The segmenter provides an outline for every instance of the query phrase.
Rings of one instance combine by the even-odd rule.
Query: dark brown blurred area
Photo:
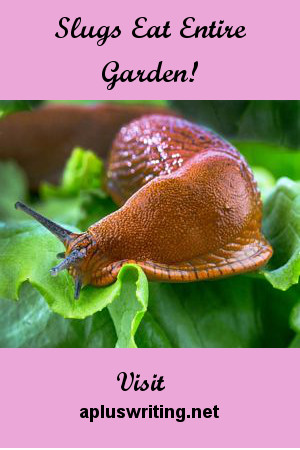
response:
[[[0,160],[15,160],[24,170],[28,176],[30,188],[35,191],[42,180],[54,183],[58,181],[65,163],[72,149],[77,146],[94,151],[105,160],[115,137],[120,128],[134,119],[149,114],[171,114],[170,110],[158,107],[138,105],[123,105],[110,103],[90,107],[84,106],[49,106],[31,111],[19,112],[9,115],[0,121]]]

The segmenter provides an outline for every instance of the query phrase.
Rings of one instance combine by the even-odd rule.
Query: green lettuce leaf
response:
[[[281,178],[265,202],[264,209],[263,232],[273,247],[274,254],[267,269],[263,272],[267,280],[277,289],[287,290],[292,285],[298,283],[300,272],[300,183],[291,180],[287,178]]]
[[[244,141],[246,142],[237,141],[233,141],[233,143],[237,148],[246,158],[250,166],[257,166],[269,171],[277,179],[283,177],[287,177],[297,181],[300,180],[300,152],[299,152],[275,145],[265,143]]]
[[[258,185],[261,195],[262,200],[265,201],[266,199],[269,195],[276,183],[276,181],[274,177],[271,172],[264,168],[260,167],[252,167],[255,179]]]
[[[76,226],[81,230],[85,230],[92,224],[114,211],[116,207],[112,200],[101,188],[103,184],[104,174],[104,165],[101,159],[96,156],[93,152],[84,150],[80,148],[75,148],[66,164],[63,174],[61,185],[56,186],[46,183],[42,184],[40,190],[41,201],[34,206],[38,212],[56,221]]]
[[[118,346],[129,345],[134,346],[134,335],[138,325],[146,309],[148,294],[146,277],[138,266],[130,265],[124,266],[120,272],[117,281],[112,285],[102,288],[88,286],[82,289],[79,301],[73,299],[74,285],[72,277],[65,271],[54,278],[50,274],[50,270],[57,262],[56,254],[63,249],[58,240],[39,225],[31,222],[21,222],[16,226],[0,224],[0,267],[2,268],[0,278],[0,298],[18,300],[22,284],[27,281],[45,298],[51,310],[66,318],[83,319],[102,310],[111,303],[116,302],[111,314],[115,323],[117,334],[119,339]]]
[[[89,287],[83,289],[79,301],[74,301],[73,296],[74,284],[71,276],[65,271],[56,277],[50,276],[50,269],[58,262],[56,254],[64,249],[62,244],[46,230],[31,220],[13,225],[0,224],[0,263],[1,271],[0,298],[5,298],[17,300],[20,287],[27,280],[43,295],[51,309],[64,317],[73,318],[83,318],[96,312],[107,306],[118,292],[112,285],[105,294],[95,288]]]
[[[8,300],[0,300],[0,307],[1,311],[0,320],[0,347],[110,347],[114,347],[117,339],[113,323],[106,308],[83,320],[79,320],[65,319],[59,315],[52,312],[42,296],[28,282],[24,282],[20,289],[18,302],[12,302]]]
[[[92,151],[86,150],[78,147],[73,150],[71,155],[67,162],[63,174],[61,186],[56,186],[46,183],[42,184],[40,192],[41,196],[44,200],[50,197],[73,196],[83,191],[100,189],[103,181],[104,173],[104,166],[102,160],[95,155]]]
[[[134,348],[136,345],[134,338],[139,325],[147,309],[148,301],[148,284],[146,276],[139,266],[131,265],[127,265],[122,268],[117,279],[121,282],[121,288],[119,296],[113,302],[108,305],[108,309],[113,320],[118,338],[116,346],[126,348]]]
[[[12,207],[16,201],[24,201],[27,195],[27,182],[26,177],[24,173],[16,164],[11,161],[6,162],[0,162],[0,193],[1,191],[0,200],[0,220],[5,221],[12,220],[16,220],[20,217],[16,210]]]
[[[292,310],[290,318],[291,326],[295,331],[297,334],[292,341],[289,347],[300,348],[300,302],[298,302],[296,306]],[[299,293],[299,298],[300,296],[300,291]]]
[[[269,347],[287,347],[295,335],[289,324],[289,319],[292,309],[299,302],[300,296],[298,286],[292,288],[287,292],[276,290],[266,281],[241,275],[222,280],[209,281],[187,284],[172,284],[150,283],[150,288],[148,309],[136,335],[136,341],[139,347]]]
[[[117,281],[114,285],[101,289],[93,288],[89,286],[82,290],[80,300],[75,302],[73,298],[73,281],[69,275],[65,273],[55,279],[50,276],[49,271],[52,266],[57,263],[56,254],[62,247],[57,240],[37,224],[33,222],[21,222],[10,226],[2,224],[0,230],[0,252],[4,256],[0,263],[4,268],[0,282],[0,297],[16,299],[24,281],[28,280],[44,297],[52,310],[66,318],[78,318],[82,319],[103,309],[111,302],[115,303],[110,310],[118,336],[117,346],[135,347],[134,335],[146,308],[148,293],[148,287],[146,277],[140,268],[136,266],[128,266],[121,270]],[[91,152],[77,148],[73,151],[65,169],[61,186],[42,185],[41,196],[43,201],[33,206],[41,213],[60,222],[64,222],[70,225],[79,225],[81,229],[86,229],[89,224],[108,214],[115,209],[115,205],[100,188],[103,177],[103,162]],[[17,199],[15,194],[9,197],[11,201],[10,208],[14,212],[12,205]],[[39,251],[42,247],[44,251],[43,258],[39,257]],[[14,257],[14,246],[19,249],[18,255]],[[41,259],[41,263],[37,266],[35,261]],[[1,251],[5,246],[5,254]]]
[[[293,309],[292,311],[290,321],[291,319],[291,325],[294,330],[298,333],[300,333],[300,301]],[[300,292],[299,293],[300,295]]]

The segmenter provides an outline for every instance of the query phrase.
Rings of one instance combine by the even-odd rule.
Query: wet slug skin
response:
[[[83,233],[71,233],[36,213],[21,203],[17,203],[16,207],[25,211],[45,226],[61,240],[66,249],[63,261],[51,271],[55,275],[66,268],[75,279],[75,298],[79,297],[81,285],[103,286],[114,282],[123,264],[132,263],[140,265],[150,280],[173,282],[188,282],[228,276],[255,270],[266,264],[272,254],[272,248],[262,234],[262,204],[259,192],[251,170],[244,159],[232,145],[207,129],[183,119],[170,116],[152,115],[135,120],[122,127],[113,143],[108,163],[106,189],[121,208],[91,226]]]

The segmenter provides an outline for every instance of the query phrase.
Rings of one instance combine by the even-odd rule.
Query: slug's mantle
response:
[[[222,277],[258,269],[268,261],[273,250],[261,233],[262,215],[262,203],[253,175],[244,158],[230,144],[211,132],[199,126],[175,117],[155,115],[141,118],[122,128],[113,143],[107,170],[107,190],[121,208],[93,225],[85,233],[75,234],[66,231],[61,238],[56,232],[64,233],[59,227],[53,231],[54,224],[47,225],[45,219],[23,206],[18,205],[42,223],[61,239],[66,248],[65,259],[53,270],[53,274],[67,268],[76,281],[76,297],[78,297],[81,284],[106,285],[114,282],[121,267],[126,263],[135,263],[141,266],[150,280],[177,282],[183,282]]]

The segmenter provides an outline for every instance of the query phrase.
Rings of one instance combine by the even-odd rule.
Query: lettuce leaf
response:
[[[298,283],[300,272],[300,182],[295,182],[287,178],[280,178],[274,189],[266,200],[264,206],[264,211],[263,232],[273,247],[274,253],[267,270],[262,271],[266,278],[275,288],[279,289],[286,290],[291,286]]]
[[[257,142],[232,140],[232,142],[237,148],[246,158],[250,166],[256,166],[261,167],[269,171],[273,176],[276,179],[283,177],[287,177],[294,180],[300,180],[300,152],[287,148],[273,144]]]
[[[108,309],[113,320],[118,338],[116,345],[116,347],[134,348],[136,345],[134,338],[139,325],[147,309],[148,301],[148,284],[146,276],[140,267],[130,264],[123,267],[119,273],[118,280],[121,286],[120,292],[116,299],[108,305]]]
[[[19,302],[12,302],[9,300],[0,300],[1,313],[0,318],[0,347],[114,347],[117,340],[113,323],[106,308],[83,320],[79,320],[65,319],[59,315],[52,312],[48,305],[38,291],[31,286],[29,282],[24,282],[20,289],[19,298]]]
[[[16,210],[11,206],[17,201],[25,201],[27,194],[27,180],[25,175],[23,171],[12,161],[6,162],[0,162],[0,193],[1,191],[0,200],[0,220],[4,221],[13,220],[17,220],[20,216]]]
[[[100,189],[103,181],[104,173],[104,165],[101,159],[96,156],[92,151],[86,150],[78,147],[73,150],[71,155],[66,164],[63,174],[61,185],[56,186],[46,183],[42,184],[40,191],[41,197],[44,200],[48,198],[57,197],[73,196],[83,191],[98,189]]]
[[[35,205],[35,209],[42,214],[54,220],[76,226],[81,230],[85,230],[92,224],[98,220],[114,211],[116,207],[112,200],[102,189],[104,177],[104,165],[101,159],[96,156],[93,152],[82,149],[78,147],[73,150],[64,170],[61,184],[56,186],[46,183],[41,184],[40,193],[41,202]]]
[[[294,336],[289,320],[293,308],[299,303],[300,293],[298,286],[291,288],[287,293],[275,289],[265,280],[242,275],[222,280],[208,281],[188,284],[170,284],[150,283],[149,302],[148,309],[136,335],[136,341],[139,347],[283,347],[288,346]]]
[[[146,309],[148,297],[147,280],[143,272],[138,266],[130,265],[124,266],[119,273],[117,281],[112,285],[102,288],[88,286],[82,289],[79,301],[73,299],[74,283],[72,277],[65,271],[54,278],[50,274],[50,270],[57,262],[56,254],[63,249],[55,237],[51,235],[38,224],[28,221],[11,226],[0,224],[0,265],[1,269],[0,282],[0,298],[18,300],[20,296],[20,290],[23,283],[28,281],[46,300],[51,310],[65,318],[83,319],[102,310],[110,304],[116,302],[112,310],[112,316],[114,320],[119,341],[117,346],[135,346],[134,337],[137,327]],[[130,294],[133,299],[126,299]]]

